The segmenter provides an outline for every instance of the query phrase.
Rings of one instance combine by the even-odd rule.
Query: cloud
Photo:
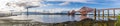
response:
[[[70,3],[71,2],[77,2],[90,4],[98,4],[105,5],[114,6],[118,6],[119,5],[120,7],[120,3],[119,2],[120,0],[46,0],[47,1],[65,1],[65,2],[58,5],[66,5]]]
[[[64,2],[56,5],[58,5],[63,6],[68,5],[72,2],[84,3],[91,4],[101,4],[99,3],[94,0],[44,0],[47,1],[54,1],[52,2],[57,1],[62,1]],[[54,4],[53,3],[53,5],[54,5]]]
[[[67,5],[71,2],[67,2],[67,1],[58,5],[62,6]]]
[[[40,3],[44,1],[40,0],[0,0],[0,8],[1,10],[0,11],[4,11],[15,10],[15,11],[18,10],[22,10],[27,9],[24,7],[29,6],[41,6],[39,7],[47,6],[47,5]],[[5,10],[2,10],[3,9]]]
[[[94,0],[45,0],[48,1],[61,1],[72,2],[76,2],[87,3],[95,3]]]
[[[53,1],[51,2],[58,1],[63,1],[63,3],[55,4],[51,4],[54,5],[58,5],[63,6],[68,5],[72,2],[76,2],[85,3],[95,4],[96,2],[93,1],[95,0],[44,0],[47,1]]]
[[[111,6],[118,6],[119,5],[120,7],[120,3],[119,2],[120,0],[96,0],[93,2],[96,2],[98,4]]]
[[[48,1],[64,1],[75,2],[86,2],[88,0],[45,0]]]
[[[60,13],[64,11],[68,11],[72,9],[59,8],[54,8],[52,9],[28,9],[32,11],[29,12],[36,12],[47,13]]]
[[[110,5],[120,6],[120,0],[111,0],[109,1],[114,2]]]

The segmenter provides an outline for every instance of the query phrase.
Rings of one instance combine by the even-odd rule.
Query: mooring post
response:
[[[100,20],[100,10],[97,10],[98,14],[97,13],[98,17],[98,20]],[[99,25],[98,26],[102,25],[101,24],[101,22],[98,22]]]
[[[109,20],[109,9],[107,10],[108,14],[108,22]]]
[[[104,10],[102,10],[102,20],[103,18],[102,22],[104,22]],[[104,26],[104,23],[102,23],[102,26]]]
[[[100,19],[100,10],[98,10],[98,14],[96,15],[98,15],[98,19]]]
[[[101,11],[103,11],[102,15],[103,21],[104,19],[104,10]]]
[[[94,18],[96,21],[96,7],[94,10]]]
[[[114,17],[115,20],[115,9],[113,9]]]

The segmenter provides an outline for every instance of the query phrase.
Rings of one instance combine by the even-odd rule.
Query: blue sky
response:
[[[39,7],[41,9],[49,10],[50,12],[52,11],[48,9],[57,10],[59,10],[60,11],[60,9],[64,9],[62,10],[61,11],[66,10],[77,10],[84,6],[85,6],[93,8],[101,9],[110,8],[120,8],[120,1],[119,3],[120,0],[44,0],[44,2],[41,2],[47,6]],[[55,12],[54,10],[53,12]],[[119,12],[118,10],[117,12]],[[37,9],[38,9],[38,8],[37,7]]]
[[[77,10],[80,9],[81,7],[86,6],[91,8],[97,8],[97,9],[105,9],[105,8],[120,8],[120,2],[119,2],[120,0],[43,0],[43,2],[40,3],[44,4],[44,6],[31,9],[33,10],[33,9],[48,10],[48,11],[51,11],[51,10],[59,10],[59,11],[63,11],[63,10]],[[60,10],[61,9],[61,10]],[[55,12],[55,11],[54,12]]]
[[[47,5],[48,5],[50,6],[46,6],[43,8],[48,7],[45,9],[50,8],[69,8],[67,9],[74,8],[80,8],[84,6],[87,6],[93,8],[100,8],[98,9],[107,8],[119,8],[120,6],[120,1],[119,3],[120,0],[44,0],[44,2],[43,3]]]

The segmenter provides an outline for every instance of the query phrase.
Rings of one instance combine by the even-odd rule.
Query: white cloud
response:
[[[78,2],[82,3],[95,4],[99,4],[103,5],[116,6],[120,6],[120,1],[119,3],[120,0],[103,0],[103,3],[99,3],[102,1],[92,0],[45,0],[48,1],[66,1],[63,3],[59,5],[66,5],[70,3],[68,2]],[[110,3],[111,2],[113,3]]]
[[[117,7],[119,6],[120,8],[120,1],[119,3],[120,0],[103,0],[103,2],[101,3],[99,3],[100,1],[95,2],[98,4],[105,5]]]
[[[0,0],[0,11],[4,11],[15,10],[15,11],[20,10],[24,10],[25,8],[24,4],[25,5],[30,6],[41,6],[39,7],[47,6],[39,2],[42,2],[42,0]],[[8,5],[7,6],[7,4],[8,4]],[[20,6],[19,7],[19,5],[20,5]]]
[[[32,12],[36,12],[47,13],[62,13],[60,12],[64,13],[62,12],[67,13],[66,11],[75,10],[76,11],[80,9],[81,8],[75,8],[71,9],[61,8],[56,8],[52,9],[29,9],[31,13]]]
[[[96,3],[94,1],[96,0],[45,0],[48,1],[61,1],[72,2],[76,2],[87,3]]]
[[[88,0],[45,0],[48,1],[65,1],[76,2],[86,2]]]
[[[67,1],[58,5],[65,6],[63,5],[68,5],[70,2]]]
[[[99,3],[95,2],[95,0],[45,0],[48,1],[65,1],[62,3],[57,5],[63,6],[71,4],[69,3],[72,2],[77,2],[84,3],[93,4],[97,4]],[[53,5],[54,5],[54,4],[53,3]]]
[[[120,7],[120,0],[110,0],[114,2],[111,4],[110,5],[114,7]]]
[[[32,11],[29,12],[36,12],[47,13],[60,13],[64,11],[68,11],[72,9],[59,8],[56,8],[52,9],[36,9],[32,10],[34,9],[28,9]]]

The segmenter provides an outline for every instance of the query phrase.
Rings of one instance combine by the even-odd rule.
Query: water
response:
[[[70,21],[70,22],[73,22],[76,21],[78,22],[81,21],[80,15],[75,15],[74,17],[73,16],[68,16],[68,15],[28,15],[28,17],[26,15],[17,15],[18,16],[2,17],[2,18],[0,18],[1,20],[2,18],[8,19],[9,20],[9,19],[13,19],[13,20],[33,20],[29,22],[39,22],[39,23],[43,23],[43,24],[41,24],[41,26],[45,26],[46,25],[48,26],[50,25],[50,26],[55,24],[49,24],[49,23],[64,23],[64,22],[67,22]],[[99,18],[97,17],[96,19],[98,20],[104,20],[107,21],[109,19],[106,17],[104,19],[102,19],[102,17]],[[93,15],[88,15],[87,17],[92,19],[94,19],[94,16]],[[113,18],[110,18],[111,20],[117,20]],[[48,24],[46,24],[47,22]],[[64,25],[66,25],[65,23]],[[72,24],[73,25],[74,23]],[[44,23],[45,23],[45,24]],[[71,23],[70,23],[71,24]],[[80,24],[80,23],[79,23]],[[48,24],[49,24],[49,25]],[[17,25],[16,25],[17,26]]]
[[[74,19],[72,16],[64,15],[29,15],[27,18],[26,15],[19,15],[17,16],[6,17],[6,18],[10,18],[18,20],[23,20],[32,19],[32,21],[35,21],[45,23],[59,23],[69,21],[80,21],[80,19],[79,15],[75,15]]]
[[[75,15],[75,17],[70,16],[66,15],[29,15],[28,17],[25,15],[19,15],[17,16],[5,17],[3,18],[10,18],[16,20],[25,20],[32,19],[30,20],[35,21],[45,23],[59,23],[69,21],[80,21],[81,19],[80,20],[80,15]],[[88,15],[88,18],[94,19],[94,16],[92,15]],[[97,16],[96,20],[103,20],[102,17],[98,18]],[[106,16],[104,20],[108,20],[108,18]],[[114,20],[115,20],[117,19],[111,18],[109,19]]]

